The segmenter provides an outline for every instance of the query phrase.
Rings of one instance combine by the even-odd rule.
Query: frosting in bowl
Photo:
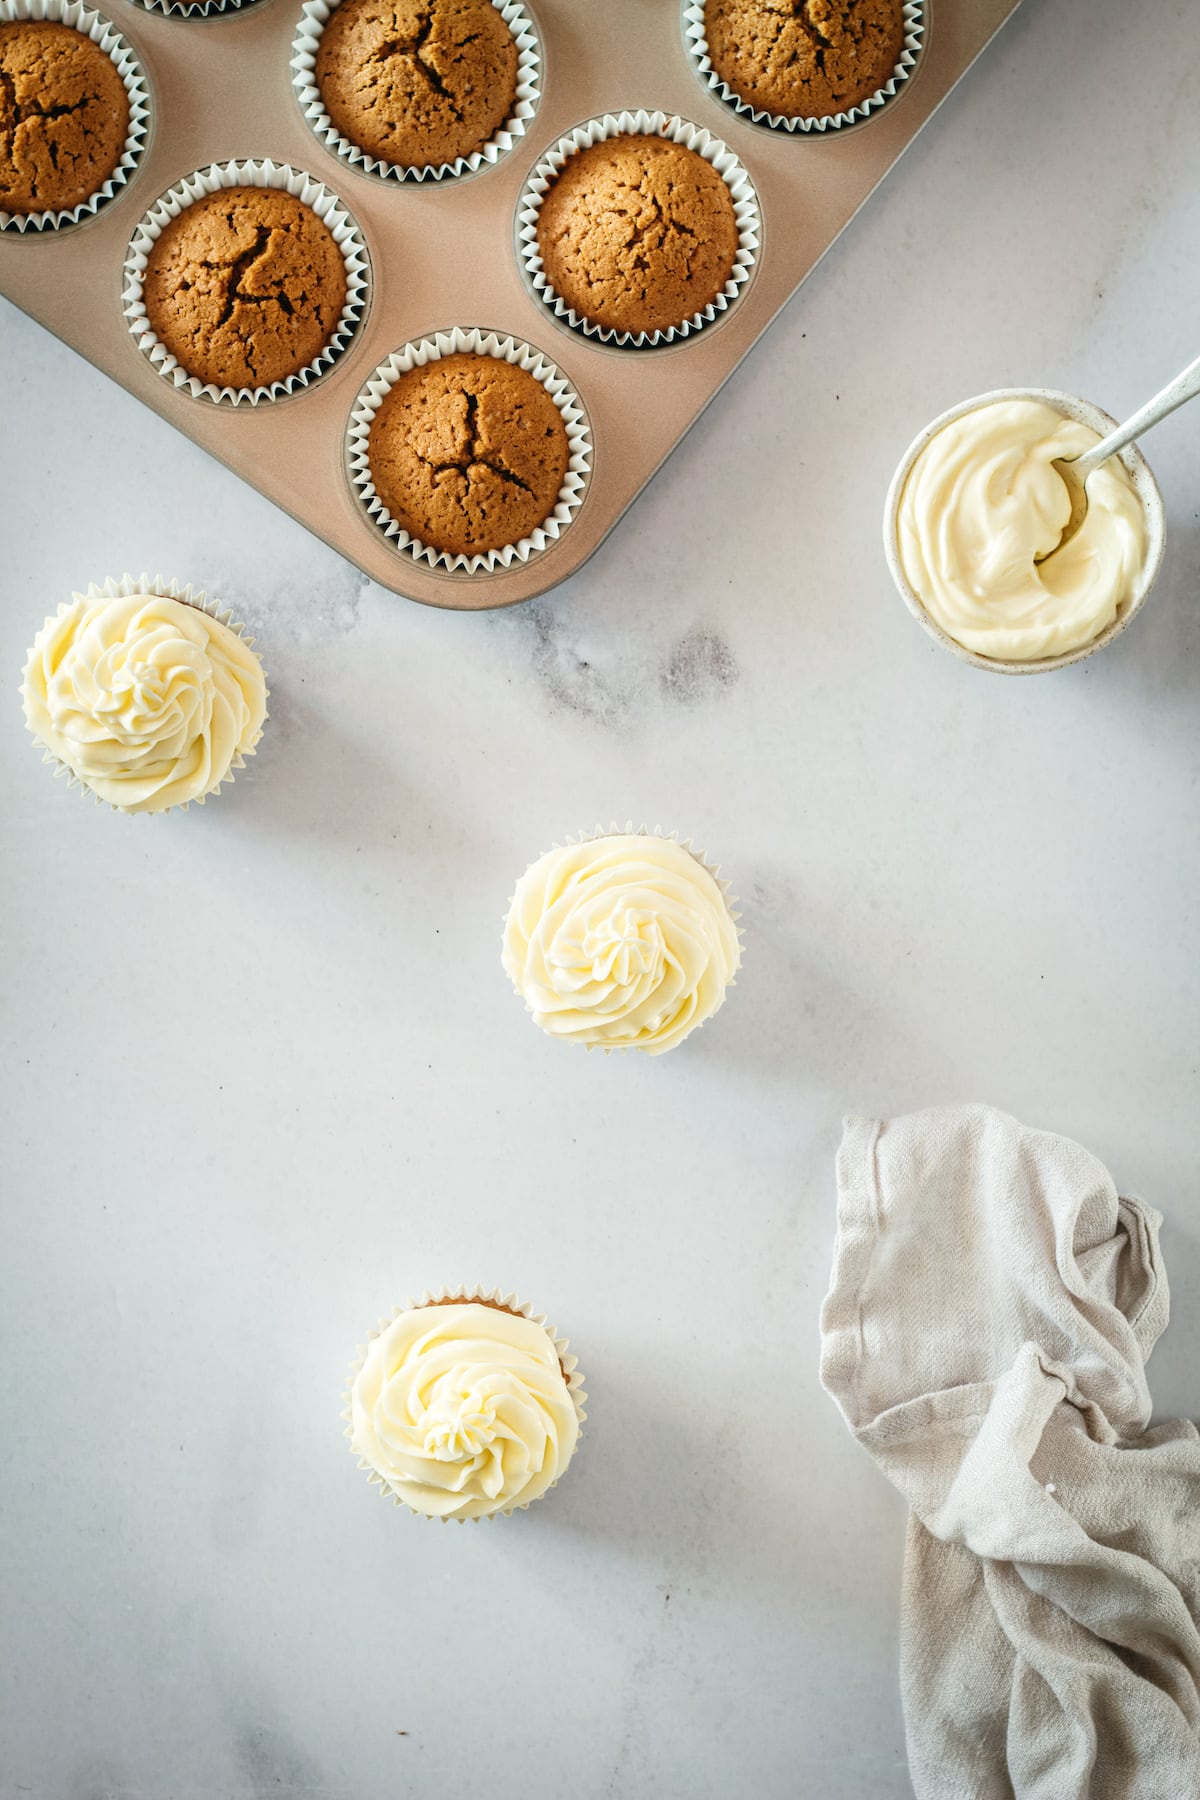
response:
[[[195,605],[152,592],[77,595],[45,623],[30,652],[22,687],[26,722],[37,741],[99,798],[126,812],[159,812],[211,795],[259,741],[266,713],[267,690],[260,660],[239,633]]]
[[[584,1045],[661,1054],[678,1044],[720,1006],[741,959],[736,923],[715,876],[678,841],[645,834],[613,834],[550,850],[530,867],[517,885],[505,926],[502,963],[538,1024],[549,1034]]]
[[[1115,457],[1102,464],[1087,481],[1088,512],[1076,537],[1041,564],[1035,559],[1054,550],[1071,511],[1067,488],[1051,462],[1080,454],[1099,441],[1099,434],[1038,400],[991,401],[950,421],[931,437],[914,460],[898,504],[897,542],[905,576],[931,618],[966,650],[1001,661],[1022,662],[1058,656],[1086,646],[1104,633],[1131,595],[1146,558],[1148,536],[1143,505],[1124,465]]]
[[[579,1435],[579,1415],[553,1338],[543,1324],[485,1301],[428,1304],[402,1312],[372,1340],[353,1382],[350,1399],[351,1447],[388,1489],[417,1512],[430,1517],[471,1519],[524,1507],[545,1493],[567,1468]]]

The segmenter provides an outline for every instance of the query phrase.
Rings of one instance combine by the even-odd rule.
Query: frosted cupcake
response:
[[[373,1483],[418,1514],[431,1518],[465,1520],[492,1516],[528,1506],[557,1482],[571,1461],[584,1417],[582,1383],[574,1358],[543,1317],[532,1314],[513,1297],[477,1290],[427,1295],[398,1311],[371,1339],[354,1374],[348,1404],[350,1446]]]
[[[76,595],[45,622],[33,645],[23,674],[22,695],[27,726],[46,754],[100,800],[120,811],[154,813],[202,800],[217,791],[259,743],[266,714],[267,691],[263,668],[242,628],[189,587],[128,577]]]
[[[537,1024],[550,1035],[591,1048],[636,1049],[655,1056],[672,1049],[719,1008],[740,964],[740,937],[725,885],[692,850],[671,837],[627,831],[610,833],[552,849],[530,867],[517,885],[505,924],[502,963]]]

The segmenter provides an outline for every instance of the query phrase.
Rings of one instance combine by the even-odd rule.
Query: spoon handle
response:
[[[1072,461],[1074,469],[1084,482],[1094,469],[1200,392],[1200,356],[1187,368],[1122,424],[1115,428],[1094,447]]]

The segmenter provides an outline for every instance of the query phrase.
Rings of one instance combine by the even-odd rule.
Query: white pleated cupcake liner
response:
[[[720,865],[709,861],[707,854],[696,849],[691,838],[683,839],[676,830],[664,831],[661,827],[635,826],[631,820],[622,825],[614,820],[608,826],[598,825],[590,831],[582,831],[550,846],[541,856],[572,846],[620,836],[637,836],[677,843],[713,878],[736,931],[738,946],[738,966],[726,987],[726,994],[735,986],[744,950],[744,939],[737,899],[732,890],[730,881],[720,874]],[[606,1056],[637,1052],[637,1045],[603,1045],[587,1043],[584,1051],[600,1050]],[[507,906],[501,934],[502,945],[506,939],[508,919],[517,894],[515,887]],[[528,867],[541,860],[540,855]],[[697,1029],[702,1029],[706,1018]],[[516,988],[519,998],[524,998]]]
[[[132,0],[133,4],[154,15],[174,18],[195,19],[226,17],[254,9],[263,0]]]
[[[80,31],[106,53],[119,72],[129,100],[129,124],[124,148],[114,171],[92,194],[71,209],[50,209],[29,213],[11,213],[0,209],[0,230],[51,232],[82,223],[94,215],[133,177],[146,145],[150,116],[150,94],[144,70],[131,46],[104,15],[74,0],[0,0],[0,24],[24,21],[59,23]]]
[[[584,1377],[566,1339],[560,1336],[545,1314],[536,1312],[515,1294],[477,1284],[466,1287],[460,1285],[423,1290],[417,1298],[404,1300],[369,1333],[367,1344],[359,1345],[343,1398],[342,1417],[346,1424],[345,1437],[353,1442],[352,1400],[354,1384],[365,1362],[371,1343],[405,1313],[448,1302],[467,1304],[475,1302],[492,1303],[509,1310],[545,1330],[560,1363],[580,1427],[579,1440],[587,1416]],[[356,1465],[367,1473],[370,1484],[378,1488],[382,1496],[432,1524],[433,1516],[416,1510],[361,1456]],[[442,1516],[437,1523],[477,1524],[527,1509],[537,1501],[528,1501],[476,1517]],[[544,1499],[558,1484],[557,1478],[537,1499]]]
[[[521,340],[474,328],[454,328],[411,342],[397,350],[376,369],[355,400],[347,428],[346,462],[353,493],[366,517],[395,549],[432,568],[473,576],[490,573],[542,554],[568,527],[583,500],[591,473],[593,452],[589,423],[578,394],[546,354]],[[374,488],[369,461],[370,427],[383,400],[401,375],[452,354],[467,352],[495,357],[528,371],[544,386],[558,408],[568,439],[569,461],[553,512],[525,538],[497,549],[471,555],[440,551],[408,533],[393,517]]]
[[[916,66],[927,37],[924,0],[903,0],[904,33],[901,52],[890,78],[870,96],[845,111],[813,118],[771,113],[744,100],[716,72],[709,57],[705,23],[705,0],[683,0],[682,19],[684,38],[699,73],[716,95],[740,116],[757,125],[794,134],[825,134],[859,124],[877,114],[901,89]]]
[[[227,628],[242,640],[247,648],[253,650],[255,641],[242,622],[235,620],[232,611],[207,595],[205,591],[155,573],[153,577],[144,572],[136,578],[127,572],[118,578],[109,577],[101,584],[91,583],[85,592],[72,592],[71,601],[62,604],[43,620],[43,628],[64,613],[72,603],[140,596],[166,598],[197,609]],[[263,735],[261,728],[254,743],[238,754],[220,783],[206,795],[155,812],[133,813],[115,803],[106,801],[70,768],[35,739],[43,751],[42,761],[51,767],[55,776],[65,778],[68,789],[78,788],[82,799],[90,798],[98,805],[130,817],[162,818],[173,812],[186,812],[191,805],[202,806],[225,787],[233,784],[235,773],[245,767],[245,758],[254,755]],[[22,687],[33,657],[32,646],[23,671]],[[271,690],[266,686],[264,670],[264,686],[267,699]]]
[[[356,171],[392,182],[435,182],[463,177],[498,162],[524,136],[536,112],[541,93],[542,53],[537,31],[521,0],[490,0],[511,30],[518,49],[517,82],[511,115],[482,149],[444,164],[402,165],[372,156],[340,133],[327,111],[315,78],[315,66],[321,35],[340,0],[305,0],[292,47],[293,86],[306,121],[324,146]]]
[[[517,207],[517,249],[522,272],[531,291],[564,323],[581,334],[621,348],[637,349],[662,346],[689,337],[729,309],[750,279],[760,248],[762,221],[757,195],[747,170],[732,151],[709,131],[676,115],[641,110],[602,115],[577,125],[538,160],[524,186]],[[709,305],[677,325],[651,332],[628,332],[595,323],[574,310],[554,289],[546,275],[538,239],[538,221],[543,200],[569,159],[579,151],[617,136],[646,135],[663,137],[700,154],[723,178],[732,196],[739,243],[732,270],[721,293]]]
[[[131,240],[124,265],[123,309],[136,344],[162,377],[190,395],[217,403],[258,405],[303,390],[324,375],[349,348],[364,318],[370,292],[370,261],[360,229],[340,198],[309,173],[267,160],[247,160],[213,164],[180,180],[155,202],[138,225]],[[319,355],[296,374],[254,388],[219,386],[189,373],[153,332],[146,314],[143,281],[152,247],[168,224],[197,201],[227,188],[243,186],[284,191],[311,208],[329,229],[345,262],[346,296],[339,322]]]

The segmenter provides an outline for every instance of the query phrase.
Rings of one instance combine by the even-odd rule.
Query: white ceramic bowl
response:
[[[1038,388],[1006,388],[976,396],[949,409],[924,428],[902,457],[890,484],[884,512],[883,531],[885,552],[894,583],[912,614],[931,636],[962,661],[1000,674],[1023,675],[1053,671],[1080,661],[1111,643],[1143,605],[1159,572],[1164,548],[1165,524],[1162,498],[1150,467],[1135,444],[1119,453],[1143,507],[1147,531],[1146,553],[1139,578],[1111,624],[1090,643],[1056,656],[1027,661],[1007,661],[984,656],[964,648],[931,617],[908,580],[901,560],[898,537],[898,518],[901,496],[914,462],[931,438],[942,428],[967,413],[996,401],[1027,400],[1042,402],[1069,419],[1084,424],[1104,436],[1118,422],[1100,408],[1066,393]]]

